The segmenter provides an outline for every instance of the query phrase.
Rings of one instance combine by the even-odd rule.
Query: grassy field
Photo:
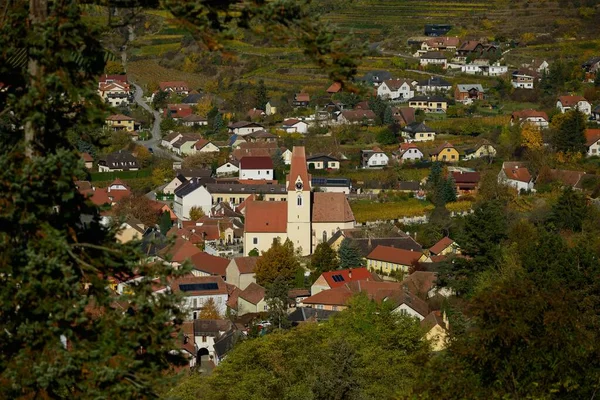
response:
[[[391,220],[400,219],[406,217],[412,217],[421,216],[426,214],[433,210],[434,206],[429,202],[413,198],[409,198],[401,201],[387,202],[382,203],[366,200],[358,200],[349,202],[357,222],[361,223],[382,220]],[[473,204],[469,201],[459,201],[445,205],[447,209],[452,212],[461,212],[470,210]]]

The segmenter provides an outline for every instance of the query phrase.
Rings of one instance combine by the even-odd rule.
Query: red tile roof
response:
[[[234,260],[240,274],[250,274],[254,273],[254,271],[256,264],[260,257],[252,257],[248,256],[246,257],[237,257],[232,260]]]
[[[159,85],[160,89],[163,91],[169,88],[179,88],[181,87],[185,89],[183,90],[188,90],[188,86],[187,82],[183,81],[168,81],[164,82],[160,82]]]
[[[322,291],[303,300],[302,304],[312,304],[317,305],[319,304],[337,306],[344,306],[353,295],[357,293],[364,292],[373,300],[380,302],[396,293],[402,293],[401,283],[395,282],[370,281],[364,280],[356,280],[334,288]]]
[[[89,153],[85,152],[83,153],[81,153],[81,158],[86,162],[93,162],[93,158]]]
[[[561,103],[563,107],[571,107],[576,106],[578,102],[583,101],[587,101],[583,96],[573,95],[570,95],[566,96],[560,96],[558,99]]]
[[[288,190],[296,190],[296,187],[295,187],[298,177],[302,180],[303,184],[303,191],[310,191],[310,181],[308,172],[307,167],[305,149],[303,146],[295,146],[293,147],[290,171],[288,178]]]
[[[400,249],[392,247],[378,245],[366,258],[369,259],[393,263],[401,265],[410,266],[417,262],[422,255],[422,253],[408,250]]]
[[[181,238],[177,238],[174,244],[163,249],[160,254],[168,258],[170,255],[170,261],[178,263],[183,263],[184,261],[189,259],[196,254],[201,252],[196,246],[189,241],[185,239]]]
[[[342,86],[341,82],[335,82],[327,89],[327,93],[337,93],[342,90]]]
[[[333,288],[341,286],[349,282],[359,280],[374,280],[373,275],[369,272],[367,268],[361,267],[362,268],[357,268],[331,271],[322,273],[322,277],[326,280],[330,288]],[[335,275],[340,277],[334,279],[333,277]]]
[[[228,291],[229,296],[226,305],[230,308],[234,310],[237,310],[238,306],[238,301],[239,295],[241,291],[237,286],[229,284],[226,283]]]
[[[448,237],[444,237],[430,248],[430,252],[434,254],[438,254],[440,253],[448,247],[455,243],[453,240]]]
[[[409,292],[422,298],[426,299],[428,294],[430,290],[434,288],[437,278],[436,273],[427,271],[416,271],[404,278],[402,282],[404,288],[406,288]]]
[[[242,157],[240,160],[240,169],[252,170],[265,169],[273,169],[273,162],[271,157],[263,156],[257,157]]]
[[[128,116],[121,114],[113,114],[115,115],[110,115],[110,116],[106,118],[106,120],[113,121],[134,121],[134,119]]]
[[[512,117],[517,119],[536,118],[542,118],[547,121],[548,121],[548,117],[546,113],[542,111],[538,111],[530,109],[526,109],[528,110],[515,111],[512,113]]]
[[[471,183],[475,184],[479,183],[480,179],[480,173],[478,172],[466,172],[454,171],[453,173],[452,171],[452,176],[456,183],[458,184],[467,183]]]
[[[239,298],[242,298],[252,304],[257,304],[264,298],[265,294],[265,288],[253,282],[252,282],[239,294]]]
[[[519,163],[511,162],[505,162],[503,166],[503,170],[505,174],[508,179],[513,180],[524,182],[529,182],[533,179],[527,168],[523,166]]]
[[[594,144],[600,140],[600,129],[586,129],[585,132],[586,142],[586,146],[590,146]]]
[[[285,233],[287,230],[287,217],[288,207],[287,202],[283,201],[252,201],[247,204],[245,216],[245,231],[252,233]]]
[[[224,277],[226,274],[226,270],[229,260],[225,258],[211,255],[205,252],[201,252],[193,255],[190,260],[196,270],[202,271],[212,275],[216,275]]]
[[[312,222],[347,222],[354,221],[355,219],[351,208],[344,193],[318,192],[313,193],[312,218]]]
[[[295,95],[295,100],[299,102],[308,102],[310,101],[310,97],[309,94],[304,92],[301,92]]]

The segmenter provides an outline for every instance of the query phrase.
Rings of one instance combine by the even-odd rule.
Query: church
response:
[[[304,147],[295,146],[292,152],[290,172],[286,180],[287,196],[286,201],[249,201],[246,207],[244,239],[244,255],[255,249],[261,252],[269,249],[274,239],[278,238],[283,242],[287,239],[291,240],[295,249],[301,248],[301,255],[310,255],[319,243],[326,241],[339,230],[353,228],[355,224],[355,219],[349,204],[344,193],[311,192],[311,179],[307,169],[306,155]]]

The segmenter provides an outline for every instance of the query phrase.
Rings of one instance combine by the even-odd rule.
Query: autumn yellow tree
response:
[[[261,257],[257,262],[255,270],[256,278],[257,283],[263,286],[271,284],[277,277],[281,277],[285,280],[290,282],[293,281],[300,266],[297,255],[294,250],[293,244],[288,238],[284,243],[278,238],[273,241],[271,248],[265,252],[263,252]]]
[[[152,170],[151,178],[153,185],[158,186],[163,185],[169,181],[173,178],[175,174],[172,168],[170,168],[167,166],[158,166]]]
[[[209,298],[206,302],[203,303],[202,308],[199,315],[199,319],[220,319],[221,317],[215,302],[213,298]]]
[[[201,207],[194,206],[189,210],[190,220],[195,221],[196,221],[204,216],[205,216],[205,214]]]
[[[542,137],[540,129],[532,124],[525,124],[522,129],[521,134],[521,145],[527,149],[532,150],[536,150],[542,147],[543,143],[542,141]]]
[[[200,101],[196,104],[195,108],[197,114],[205,117],[213,107],[212,100],[209,96],[205,96],[200,99]]]

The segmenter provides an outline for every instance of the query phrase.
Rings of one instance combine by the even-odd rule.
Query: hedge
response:
[[[151,173],[151,170],[147,169],[146,170],[130,171],[101,172],[94,172],[90,173],[90,181],[104,181],[113,180],[119,178],[124,179],[128,179],[143,178],[150,177]]]

